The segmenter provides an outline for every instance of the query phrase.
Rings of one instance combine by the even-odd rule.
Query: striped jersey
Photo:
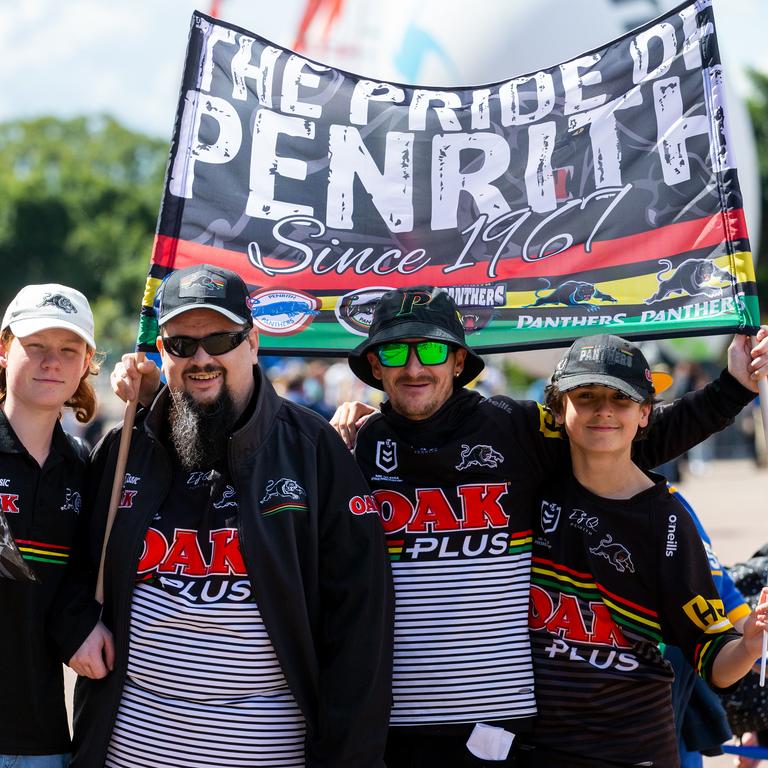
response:
[[[631,765],[677,766],[678,760],[671,700],[672,669],[658,647],[662,640],[681,647],[701,676],[709,678],[714,659],[724,643],[738,636],[726,616],[711,577],[706,553],[690,516],[669,491],[663,478],[654,477],[655,485],[627,500],[606,499],[594,495],[568,475],[545,489],[535,518],[530,623],[539,715],[529,741],[573,755]]]
[[[174,486],[146,534],[131,605],[128,671],[106,759],[109,768],[188,768],[204,766],[302,768],[305,764],[305,720],[289,689],[255,600],[239,547],[237,521],[238,508],[236,491],[218,471],[175,473]]]
[[[29,453],[14,431],[4,412],[0,409],[0,612],[3,630],[0,634],[0,689],[6,693],[0,721],[0,754],[17,755],[67,753],[71,745],[64,699],[64,686],[61,659],[49,635],[52,620],[56,619],[55,601],[63,583],[78,522],[87,464],[74,443],[57,422],[54,428],[49,454],[42,467]]]
[[[355,454],[377,501],[387,537],[396,595],[392,726],[426,726],[494,721],[515,732],[527,729],[536,711],[527,619],[530,580],[531,516],[534,494],[548,463],[546,444],[562,441],[541,439],[545,432],[544,413],[535,403],[520,403],[504,398],[489,400],[461,389],[432,418],[418,422],[404,420],[385,405],[382,417],[372,417],[359,435]]]

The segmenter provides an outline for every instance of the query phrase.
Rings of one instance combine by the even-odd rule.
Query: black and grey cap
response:
[[[210,309],[239,324],[252,324],[251,301],[246,284],[238,274],[230,270],[206,264],[201,264],[174,271],[163,283],[159,290],[159,303],[158,322],[160,326],[185,312],[195,309]]]
[[[350,352],[348,360],[350,367],[357,377],[372,387],[382,389],[382,382],[374,377],[367,355],[367,351],[372,351],[380,344],[409,338],[442,341],[465,349],[467,354],[462,372],[455,380],[455,386],[463,386],[477,377],[484,368],[484,362],[466,343],[464,330],[456,304],[447,292],[430,285],[389,290],[381,296],[375,308],[367,339]]]
[[[577,339],[559,362],[552,377],[552,382],[562,392],[585,386],[596,385],[606,386],[621,392],[633,400],[641,402],[667,388],[672,380],[669,374],[652,372],[642,351],[633,343],[614,335],[596,335]]]

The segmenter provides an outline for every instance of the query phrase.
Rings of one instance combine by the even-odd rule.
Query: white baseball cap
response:
[[[3,318],[1,330],[9,327],[14,336],[22,338],[43,330],[58,328],[71,330],[85,340],[90,347],[95,349],[93,315],[86,297],[80,292],[71,287],[55,284],[28,285],[21,289],[7,308]]]

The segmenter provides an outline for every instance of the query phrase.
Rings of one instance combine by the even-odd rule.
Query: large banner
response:
[[[251,287],[253,317],[265,352],[342,355],[365,337],[377,299],[387,288],[425,284],[443,286],[457,301],[471,345],[482,352],[562,345],[585,333],[612,332],[636,339],[753,330],[759,323],[755,281],[723,94],[723,80],[710,1],[691,2],[609,44],[560,65],[493,84],[447,90],[377,81],[315,63],[246,31],[198,13],[193,14],[185,71],[140,331],[140,348],[154,348],[153,297],[160,280],[175,268],[206,262],[237,270]]]

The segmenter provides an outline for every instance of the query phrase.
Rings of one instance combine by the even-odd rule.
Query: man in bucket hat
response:
[[[393,705],[385,762],[389,768],[513,765],[512,736],[530,730],[536,712],[528,627],[528,611],[533,513],[537,490],[553,475],[567,468],[568,449],[551,414],[540,404],[503,397],[484,398],[464,386],[482,370],[483,362],[468,346],[455,303],[445,291],[425,286],[388,291],[382,296],[375,310],[368,338],[349,355],[349,366],[360,379],[388,394],[380,413],[358,402],[340,406],[332,422],[351,448],[356,438],[355,456],[378,501],[393,570],[396,597]],[[729,354],[730,369],[711,385],[659,410],[651,439],[637,443],[635,461],[645,467],[653,467],[724,427],[754,395],[751,372],[764,373],[768,365],[766,330],[762,328],[751,359],[746,337],[738,337]]]

